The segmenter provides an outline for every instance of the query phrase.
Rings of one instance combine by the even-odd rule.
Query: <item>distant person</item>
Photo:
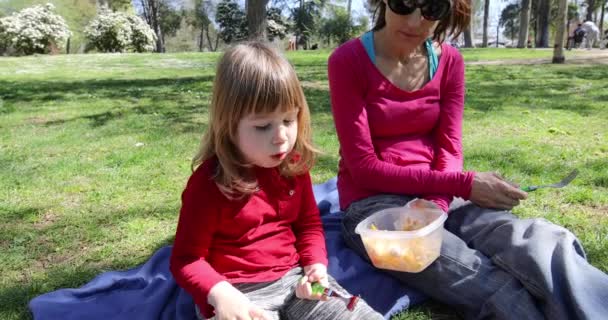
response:
[[[573,37],[572,37],[574,42],[573,47],[575,48],[579,48],[585,37],[586,33],[585,29],[583,27],[582,29],[582,24],[579,23],[577,27],[574,31],[573,33]]]
[[[593,21],[587,21],[582,24],[581,28],[585,30],[585,45],[588,50],[590,50],[594,45],[596,41],[599,43],[600,38],[600,33],[599,29],[595,24]]]
[[[289,38],[288,42],[288,46],[287,51],[295,51],[296,49],[296,38],[297,37],[293,36]]]

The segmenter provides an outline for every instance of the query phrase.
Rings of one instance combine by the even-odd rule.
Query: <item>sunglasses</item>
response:
[[[422,16],[427,20],[432,21],[437,21],[446,17],[450,12],[451,8],[451,4],[449,0],[387,0],[389,8],[395,13],[401,15],[408,15],[414,12],[417,8],[421,9]]]

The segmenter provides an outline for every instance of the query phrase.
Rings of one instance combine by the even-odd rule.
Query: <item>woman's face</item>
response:
[[[387,0],[383,0],[386,6],[385,15],[386,27],[390,33],[390,34],[394,36],[396,41],[400,41],[405,44],[406,43],[410,45],[415,44],[416,46],[423,43],[428,37],[432,36],[434,30],[438,23],[438,21],[431,21],[427,20],[422,16],[420,8],[418,8],[410,14],[406,15],[401,15],[393,12],[387,3]]]

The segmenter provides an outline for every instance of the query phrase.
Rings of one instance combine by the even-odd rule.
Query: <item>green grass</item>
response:
[[[26,319],[30,317],[25,304],[35,296],[61,287],[80,287],[102,271],[131,268],[143,262],[157,249],[172,242],[182,189],[190,173],[190,162],[207,122],[207,108],[217,54],[184,53],[167,55],[150,54],[43,56],[0,59],[0,218],[0,319]],[[528,66],[472,66],[467,68],[468,82],[464,138],[466,170],[495,170],[524,185],[555,182],[574,168],[580,168],[581,174],[569,187],[558,190],[538,190],[516,210],[517,215],[543,217],[569,228],[582,240],[592,263],[604,272],[608,271],[608,152],[607,65],[532,65]],[[290,53],[289,58],[296,65],[312,110],[315,142],[324,152],[313,171],[313,180],[318,184],[336,175],[338,147],[329,106],[326,73],[327,51]],[[454,313],[431,302],[399,315],[396,319],[428,319]],[[518,50],[464,50],[466,61],[484,58],[495,59]]]

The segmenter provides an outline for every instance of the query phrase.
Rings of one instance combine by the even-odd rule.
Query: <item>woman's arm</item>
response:
[[[462,172],[463,166],[462,129],[463,120],[465,89],[465,67],[463,58],[458,52],[451,57],[451,63],[445,71],[445,76],[441,83],[441,88],[440,113],[438,122],[434,130],[435,154],[434,160],[432,164],[432,169],[441,172]],[[432,194],[424,198],[434,202],[446,212],[452,199],[452,195],[448,194]],[[448,55],[443,55],[447,59]]]
[[[336,52],[330,57],[328,65],[328,73],[332,110],[338,138],[344,163],[352,175],[356,183],[367,188],[389,193],[406,194],[441,194],[461,196],[465,198],[469,197],[472,175],[461,172],[442,172],[404,167],[382,161],[377,157],[372,143],[364,101],[365,89],[363,84],[366,78],[366,74],[361,74],[361,68],[353,58],[345,56],[344,51]]]

